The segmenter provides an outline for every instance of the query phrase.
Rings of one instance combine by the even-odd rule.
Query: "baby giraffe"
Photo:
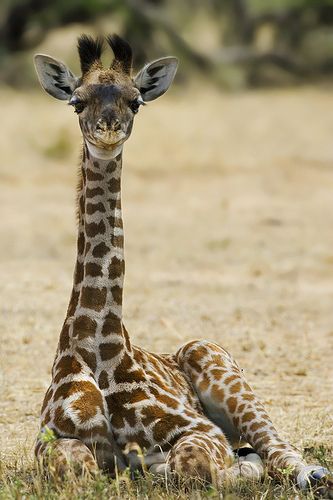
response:
[[[35,65],[41,85],[51,96],[68,102],[78,116],[83,140],[78,192],[78,223],[77,256],[71,297],[60,337],[52,371],[52,380],[42,405],[41,432],[37,440],[36,454],[45,464],[48,460],[60,475],[74,464],[80,470],[94,471],[99,468],[112,474],[127,467],[125,446],[134,443],[144,451],[146,465],[152,473],[167,475],[173,473],[187,477],[195,477],[221,485],[240,476],[259,481],[263,474],[263,460],[270,474],[275,475],[287,467],[300,489],[327,481],[328,471],[319,465],[307,465],[298,451],[280,437],[263,406],[253,392],[237,363],[225,349],[212,342],[197,340],[187,343],[174,354],[154,354],[133,345],[122,321],[122,308],[124,269],[123,227],[121,205],[122,147],[131,134],[134,118],[142,105],[163,95],[172,83],[178,64],[174,57],[165,57],[146,64],[136,76],[132,76],[132,52],[128,43],[115,35],[106,38],[115,56],[109,68],[103,67],[101,60],[103,41],[83,35],[77,40],[82,74],[77,78],[65,64],[48,56],[39,54],[35,56]],[[249,446],[241,449],[236,458],[232,449],[246,442]],[[44,437],[51,429],[55,438],[51,445]]]

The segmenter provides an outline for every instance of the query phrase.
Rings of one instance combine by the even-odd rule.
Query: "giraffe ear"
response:
[[[140,91],[143,100],[147,102],[155,99],[164,94],[170,86],[176,73],[178,65],[178,60],[174,57],[165,57],[154,61],[144,66],[140,72],[135,76],[135,85]]]
[[[68,100],[71,96],[78,84],[78,80],[65,64],[49,56],[41,54],[36,54],[34,57],[34,62],[36,71],[41,85],[44,90],[52,96],[61,100]]]

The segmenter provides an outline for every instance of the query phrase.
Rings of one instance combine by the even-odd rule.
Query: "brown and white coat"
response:
[[[140,105],[162,95],[172,82],[177,66],[176,58],[163,58],[145,66],[134,79],[131,74],[132,54],[129,45],[115,35],[106,39],[116,55],[112,64],[107,70],[101,64],[102,41],[83,36],[78,40],[82,74],[79,79],[62,63],[48,56],[36,55],[35,62],[40,81],[45,90],[58,99],[68,100],[78,114],[83,137],[83,146],[78,195],[78,224],[77,257],[72,294],[62,330],[52,371],[52,381],[44,399],[41,421],[42,430],[36,445],[37,456],[46,458],[48,445],[43,439],[44,430],[50,428],[56,437],[52,453],[57,472],[63,472],[71,461],[91,471],[98,467],[113,473],[116,467],[122,471],[127,465],[124,449],[132,442],[145,452],[145,462],[153,473],[167,474],[173,471],[181,475],[196,477],[221,484],[241,475],[259,480],[263,473],[262,458],[273,475],[280,469],[290,467],[299,486],[304,489],[310,482],[323,480],[328,471],[319,466],[308,466],[298,452],[287,442],[280,438],[264,408],[245,379],[242,371],[228,352],[218,345],[205,341],[193,341],[183,346],[174,354],[157,355],[132,345],[122,321],[122,304],[124,269],[124,243],[121,198],[122,146],[131,133],[134,116]],[[252,447],[242,452],[236,461],[233,449],[246,442]]]

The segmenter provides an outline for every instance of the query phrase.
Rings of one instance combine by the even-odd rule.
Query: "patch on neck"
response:
[[[88,141],[86,141],[86,144],[89,152],[91,156],[97,159],[104,160],[110,160],[115,158],[120,154],[122,153],[123,145],[124,144],[121,144],[109,150],[101,148],[99,148],[95,146]]]

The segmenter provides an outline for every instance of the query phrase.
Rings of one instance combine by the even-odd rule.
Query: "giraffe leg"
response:
[[[75,463],[75,471],[81,472],[79,464],[84,465],[87,457],[87,467],[89,471],[96,467],[92,466],[91,457],[98,468],[114,477],[117,468],[120,472],[126,468],[126,461],[114,438],[105,406],[105,402],[102,394],[94,379],[90,379],[60,383],[56,390],[52,390],[46,395],[42,410],[42,428],[36,447],[36,455],[42,458],[42,463],[49,463],[55,470],[59,469],[62,474],[65,469],[71,469],[71,464]],[[49,431],[52,438],[50,442],[44,442]]]
[[[63,478],[67,473],[72,472],[76,475],[93,474],[98,471],[98,465],[91,451],[83,442],[78,439],[70,438],[59,438],[50,443],[43,443],[39,440],[35,449],[35,454],[42,467],[46,469],[55,477]]]
[[[178,476],[197,478],[209,482],[216,482],[221,471],[231,466],[234,461],[234,456],[231,448],[227,440],[221,432],[219,438],[210,436],[199,431],[191,431],[185,433],[175,444],[171,450],[167,460],[170,470],[176,472]]]
[[[86,474],[86,473],[93,474],[100,470],[109,473],[113,478],[116,470],[123,471],[127,467],[123,455],[118,452],[117,447],[113,446],[109,443],[94,442],[85,444],[81,439],[73,438],[64,438],[60,437],[49,443],[44,443],[38,440],[35,449],[35,454],[44,469],[49,469],[55,475],[62,477],[68,472],[73,472],[77,475]]]
[[[228,352],[216,344],[205,341],[193,341],[182,347],[177,354],[178,363],[189,377],[203,406],[205,414],[226,433],[229,438],[235,442],[245,439],[266,462],[269,472],[273,475],[278,475],[281,470],[287,469],[291,471],[296,482],[301,489],[306,489],[310,484],[321,482],[329,473],[326,468],[316,465],[307,465],[300,453],[293,448],[289,443],[280,438],[268,415],[263,406],[247,383],[241,370]]]
[[[260,457],[254,453],[242,457],[237,461],[234,460],[234,456],[231,448],[228,442],[222,433],[215,436],[210,436],[201,432],[193,431],[188,431],[174,445],[164,463],[157,463],[150,466],[149,471],[154,474],[169,477],[174,473],[181,477],[196,479],[215,484],[217,486],[228,483],[234,482],[237,478],[242,477],[254,481],[258,481],[262,476],[264,471]]]

